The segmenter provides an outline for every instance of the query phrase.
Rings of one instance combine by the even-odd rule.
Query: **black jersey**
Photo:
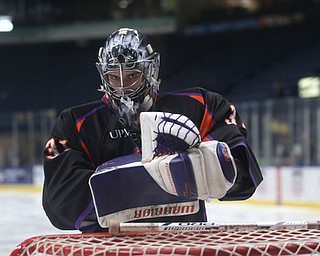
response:
[[[87,232],[100,230],[96,218],[88,182],[90,177],[98,166],[111,159],[133,153],[140,152],[141,147],[140,130],[126,126],[110,108],[107,100],[104,96],[103,99],[67,109],[60,114],[51,132],[51,137],[48,141],[44,153],[44,168],[45,178],[43,192],[43,205],[47,215],[54,226],[61,229],[77,229]],[[221,200],[244,200],[251,196],[262,179],[262,175],[256,160],[246,140],[247,131],[235,107],[219,94],[200,88],[194,88],[186,90],[162,94],[158,99],[151,111],[161,111],[182,114],[190,118],[196,125],[200,132],[202,141],[217,140],[226,142],[229,146],[235,159],[238,171],[237,179],[234,185]],[[200,210],[197,214],[175,217],[163,217],[146,220],[150,222],[160,221],[165,222],[193,222],[206,221],[205,203],[200,200]]]

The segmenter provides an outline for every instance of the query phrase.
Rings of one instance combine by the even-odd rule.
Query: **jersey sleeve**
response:
[[[43,206],[49,219],[54,226],[60,229],[82,229],[84,224],[86,226],[94,225],[96,222],[91,201],[90,191],[88,185],[88,181],[94,170],[94,166],[90,158],[81,145],[81,140],[78,135],[75,125],[70,114],[64,112],[58,118],[51,132],[51,136],[46,145],[44,152],[44,173],[45,177],[43,191]]]
[[[213,139],[226,142],[230,148],[236,164],[238,172],[236,181],[234,185],[221,200],[243,200],[251,197],[257,187],[261,182],[263,178],[257,161],[247,141],[247,129],[238,112],[235,105],[232,104],[219,94],[208,92],[204,93],[205,103],[205,110],[200,129],[203,141]]]

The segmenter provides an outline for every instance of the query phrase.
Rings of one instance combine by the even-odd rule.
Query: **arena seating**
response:
[[[319,25],[315,24],[300,24],[294,26],[271,29],[256,30],[186,37],[181,34],[158,35],[150,36],[155,48],[161,53],[162,63],[161,69],[162,85],[162,90],[174,90],[188,87],[201,86],[223,94],[232,101],[238,101],[256,99],[263,99],[275,96],[271,86],[274,81],[281,81],[284,85],[285,96],[296,96],[297,79],[307,75],[319,75],[320,43]],[[100,98],[102,93],[97,92],[100,82],[99,75],[95,67],[96,58],[99,47],[103,45],[104,40],[98,40],[81,44],[73,42],[31,45],[13,45],[0,48],[0,66],[1,70],[0,107],[2,111],[16,111],[55,108],[59,111],[69,106]]]

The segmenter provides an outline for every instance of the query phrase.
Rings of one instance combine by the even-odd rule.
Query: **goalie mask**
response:
[[[102,83],[100,90],[106,93],[107,98],[110,100],[112,107],[126,125],[132,126],[137,125],[140,112],[146,111],[152,107],[155,101],[159,87],[160,82],[159,77],[160,57],[159,53],[154,52],[145,35],[133,29],[126,28],[122,28],[110,35],[106,41],[105,46],[100,48],[98,55],[98,61],[96,64],[101,77]]]

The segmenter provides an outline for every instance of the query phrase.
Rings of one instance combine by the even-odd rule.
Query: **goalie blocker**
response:
[[[229,148],[226,143],[215,141],[201,142],[198,147],[191,148],[186,151],[170,155],[159,156],[152,160],[144,163],[141,162],[141,154],[135,154],[117,158],[107,162],[100,166],[92,176],[89,181],[89,185],[92,193],[94,204],[100,226],[107,227],[110,220],[116,219],[120,222],[125,222],[153,218],[171,216],[177,216],[193,214],[199,211],[199,199],[206,200],[223,197],[234,182],[236,177],[236,169],[234,161]]]

